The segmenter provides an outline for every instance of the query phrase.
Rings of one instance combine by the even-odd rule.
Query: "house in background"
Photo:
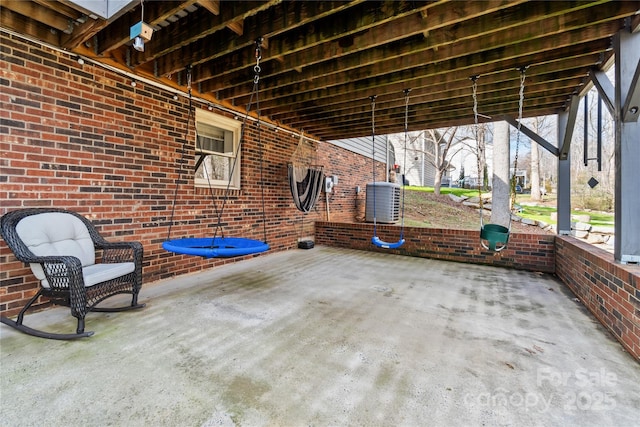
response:
[[[395,153],[395,159],[396,171],[400,174],[404,174],[406,182],[410,185],[432,187],[434,183],[436,172],[434,149],[434,144],[425,132],[409,132],[406,145],[404,133],[388,135],[389,143]],[[451,145],[446,157],[447,168],[442,177],[442,186],[448,186],[452,187],[461,186],[477,187],[479,181],[477,151],[477,142],[471,138],[465,138]],[[493,144],[487,143],[485,153],[490,187],[493,171]]]

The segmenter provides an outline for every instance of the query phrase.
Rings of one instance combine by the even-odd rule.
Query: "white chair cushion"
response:
[[[84,267],[95,264],[95,251],[92,239],[84,223],[76,217],[70,214],[59,212],[49,212],[26,217],[17,224],[16,231],[25,244],[37,256],[62,255],[70,255],[78,258]],[[40,280],[46,279],[40,264],[31,264],[31,268],[35,276]]]
[[[132,262],[126,262],[122,263],[108,263],[104,264],[100,263],[87,266],[82,269],[84,284],[86,288],[102,282],[126,275],[134,271],[136,265]],[[43,287],[48,288],[50,287],[48,281],[44,278],[41,282]]]

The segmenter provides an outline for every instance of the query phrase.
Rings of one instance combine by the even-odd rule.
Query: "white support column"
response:
[[[492,200],[491,223],[501,225],[508,227],[511,213],[510,202],[510,149],[509,124],[504,121],[499,121],[494,124],[493,172],[492,185]]]
[[[614,38],[615,59],[616,63],[615,108],[614,120],[615,124],[615,233],[614,256],[615,260],[624,263],[640,263],[640,174],[638,170],[640,163],[640,124],[638,120],[638,111],[640,105],[634,105],[638,100],[638,68],[640,68],[640,33],[632,33],[627,29],[623,29]]]

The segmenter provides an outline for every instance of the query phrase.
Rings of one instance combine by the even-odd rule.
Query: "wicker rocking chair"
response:
[[[138,304],[137,299],[142,283],[142,269],[143,247],[139,242],[109,243],[102,237],[88,219],[74,212],[53,208],[16,210],[5,214],[0,220],[0,229],[3,238],[18,260],[30,264],[31,270],[40,282],[40,289],[21,310],[15,321],[2,315],[1,322],[30,335],[52,339],[71,339],[91,336],[94,332],[84,331],[86,314],[91,311],[102,312],[114,312],[142,308],[145,304]],[[51,333],[31,328],[23,324],[24,314],[40,296],[46,297],[54,304],[70,307],[72,316],[77,317],[77,329],[75,334]],[[132,294],[131,305],[113,308],[96,307],[101,301],[118,294]]]

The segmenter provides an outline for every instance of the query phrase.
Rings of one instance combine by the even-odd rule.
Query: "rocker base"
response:
[[[120,312],[138,309],[144,308],[147,305],[144,303],[142,304],[137,304],[129,306],[110,308],[95,307],[90,310],[92,312]]]
[[[68,340],[89,337],[95,333],[93,331],[89,331],[78,334],[63,334],[51,333],[39,330],[34,329],[24,325],[25,324],[20,324],[6,317],[0,317],[0,322],[4,324],[20,331],[26,334],[42,338],[50,339],[63,340]]]

